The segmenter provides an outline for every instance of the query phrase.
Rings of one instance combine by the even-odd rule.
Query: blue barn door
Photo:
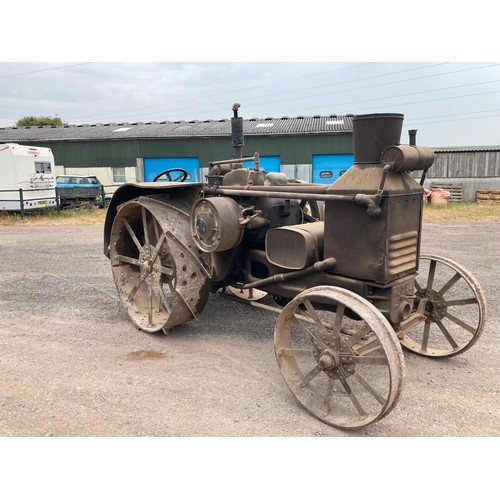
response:
[[[259,168],[267,173],[272,172],[280,172],[281,165],[281,161],[280,156],[259,156]],[[243,165],[246,168],[254,168],[256,163],[252,162],[244,162]]]
[[[185,170],[191,175],[185,182],[201,182],[199,164],[199,158],[180,158],[171,157],[169,158],[144,158],[144,180],[147,182],[151,182],[158,173],[170,169],[176,169],[180,168]]]
[[[339,178],[342,173],[352,166],[353,162],[353,154],[335,154],[331,155],[313,155],[312,160],[312,183],[330,184]]]

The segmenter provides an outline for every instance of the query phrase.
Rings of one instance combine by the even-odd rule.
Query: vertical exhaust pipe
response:
[[[234,103],[232,109],[233,113],[233,117],[231,119],[232,144],[233,148],[233,158],[236,159],[242,158],[242,153],[244,144],[243,127],[243,119],[238,116],[239,103]]]
[[[417,131],[416,129],[412,129],[408,131],[409,135],[409,145],[416,146],[416,137]]]

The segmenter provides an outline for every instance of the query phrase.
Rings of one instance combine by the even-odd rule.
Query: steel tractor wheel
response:
[[[390,324],[373,305],[353,292],[332,286],[318,286],[300,293],[281,312],[275,328],[275,354],[282,374],[291,391],[306,410],[327,424],[344,429],[354,429],[363,427],[387,415],[395,405],[402,391],[404,376],[404,359],[398,339]]]
[[[421,255],[419,267],[419,275],[415,281],[415,291],[414,312],[421,312],[420,322],[412,327],[402,329],[404,333],[401,337],[401,343],[408,349],[418,354],[430,357],[451,357],[466,351],[477,341],[483,331],[487,308],[485,295],[477,280],[467,270],[451,260],[441,257],[430,255]]]
[[[184,323],[198,316],[206,305],[210,289],[210,276],[206,268],[205,255],[197,249],[192,240],[189,227],[189,209],[180,203],[171,201],[165,202],[151,198],[141,197],[128,202],[121,206],[113,223],[111,234],[110,257],[114,279],[121,301],[134,324],[140,329],[150,333],[162,330],[166,333],[173,327]]]

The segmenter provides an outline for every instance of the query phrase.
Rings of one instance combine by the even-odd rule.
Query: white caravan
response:
[[[9,144],[0,144],[0,210],[19,211],[52,207],[56,207],[56,189],[54,158],[50,148],[46,148],[7,143]]]

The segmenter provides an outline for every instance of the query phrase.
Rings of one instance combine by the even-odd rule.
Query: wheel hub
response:
[[[144,257],[141,256],[140,261],[140,266],[141,272],[145,272],[148,274],[152,273],[154,263],[152,259],[152,255],[154,251],[154,249],[150,246],[152,245],[147,245],[143,246],[143,252]]]
[[[426,291],[424,296],[427,300],[425,308],[425,313],[428,318],[432,321],[441,321],[445,316],[447,312],[447,303],[444,297],[435,290]],[[416,299],[416,308],[419,302],[421,297]]]
[[[320,366],[325,370],[332,370],[338,367],[341,363],[339,353],[329,348],[324,350],[316,353],[316,360],[319,366]]]

